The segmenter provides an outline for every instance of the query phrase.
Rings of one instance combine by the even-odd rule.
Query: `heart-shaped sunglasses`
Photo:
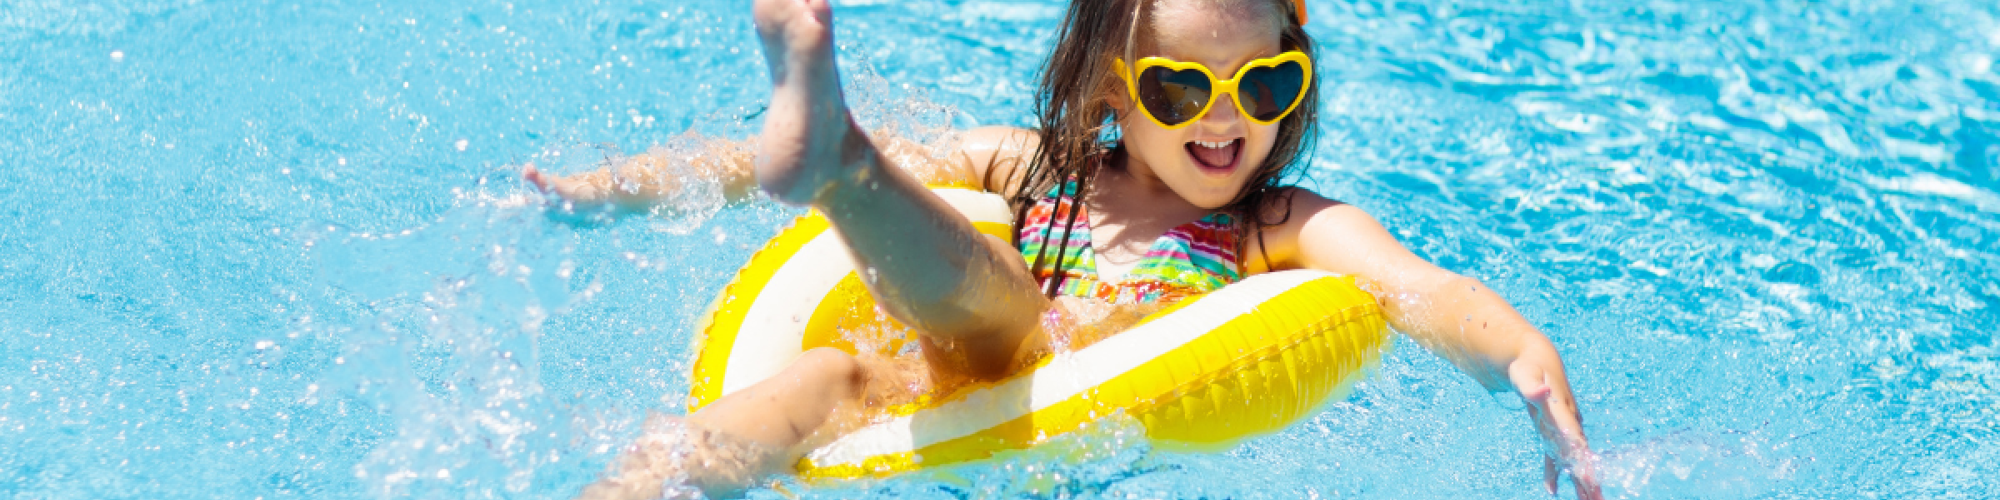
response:
[[[1131,97],[1145,116],[1167,129],[1178,129],[1196,121],[1207,114],[1221,93],[1233,95],[1232,101],[1242,115],[1254,123],[1269,125],[1285,117],[1300,104],[1312,81],[1312,66],[1310,57],[1300,51],[1288,51],[1275,56],[1253,60],[1243,65],[1230,80],[1218,80],[1209,68],[1199,63],[1177,61],[1162,57],[1147,57],[1138,60],[1136,65],[1129,68],[1122,58],[1114,59],[1114,69],[1125,82]]]

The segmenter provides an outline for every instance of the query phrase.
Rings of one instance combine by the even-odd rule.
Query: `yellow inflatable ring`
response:
[[[1383,315],[1374,298],[1347,278],[1316,271],[1282,271],[1253,276],[1209,294],[1190,298],[1152,315],[1130,329],[1086,347],[1054,355],[1013,377],[892,410],[892,415],[808,453],[796,467],[807,478],[874,476],[988,458],[998,453],[1031,447],[1117,412],[1138,419],[1155,445],[1172,450],[1213,450],[1225,448],[1246,437],[1276,431],[1317,409],[1329,397],[1343,397],[1368,366],[1378,361],[1389,343]],[[840,327],[876,317],[873,302],[860,282],[846,249],[822,217],[809,213],[766,245],[724,290],[697,330],[689,409],[694,410],[774,374],[806,350],[827,345],[854,352],[854,345],[841,342]],[[1000,196],[971,190],[943,188],[933,190],[969,217],[981,232],[1008,239],[1010,211]]]

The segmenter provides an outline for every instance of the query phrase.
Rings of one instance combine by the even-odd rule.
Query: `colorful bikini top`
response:
[[[1045,291],[1055,279],[1057,294],[1098,299],[1117,304],[1149,303],[1176,300],[1186,296],[1212,291],[1241,278],[1233,216],[1222,212],[1213,212],[1197,220],[1172,228],[1155,241],[1132,270],[1117,283],[1103,282],[1097,273],[1088,215],[1083,204],[1077,202],[1079,183],[1073,178],[1052,189],[1028,211],[1018,236],[1020,250]],[[1061,269],[1061,276],[1055,276],[1056,269]]]

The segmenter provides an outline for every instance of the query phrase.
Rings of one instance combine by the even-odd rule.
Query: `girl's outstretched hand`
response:
[[[1545,484],[1552,496],[1556,494],[1561,473],[1568,469],[1580,500],[1602,500],[1602,495],[1596,471],[1596,456],[1590,449],[1582,431],[1580,416],[1573,401],[1555,397],[1555,391],[1547,379],[1547,372],[1533,363],[1516,361],[1509,369],[1509,377],[1517,392],[1527,405],[1527,409],[1545,443],[1544,464]]]
[[[588,181],[593,179],[579,179],[584,176],[563,177],[542,172],[532,162],[522,168],[522,178],[543,193],[556,195],[565,201],[581,206],[597,206],[607,201],[608,193]]]
[[[646,213],[661,206],[674,203],[690,189],[710,189],[695,184],[718,184],[725,201],[732,202],[748,199],[754,190],[754,179],[751,174],[754,146],[753,142],[703,138],[690,132],[684,141],[693,141],[693,146],[656,147],[646,152],[616,159],[609,159],[598,169],[566,175],[557,175],[542,171],[532,163],[522,166],[521,179],[539,191],[559,199],[560,212],[597,217],[613,217],[629,214]]]
[[[521,178],[537,191],[549,197],[549,204],[545,214],[553,221],[574,226],[587,227],[605,222],[619,215],[614,203],[620,201],[614,192],[615,180],[605,171],[590,172],[568,176],[555,175],[542,171],[531,162],[521,168]]]

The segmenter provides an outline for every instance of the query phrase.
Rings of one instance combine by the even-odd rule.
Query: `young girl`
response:
[[[1491,390],[1516,390],[1549,448],[1543,468],[1552,494],[1560,471],[1571,470],[1580,497],[1599,497],[1588,448],[1561,361],[1550,342],[1489,287],[1416,258],[1364,211],[1278,181],[1315,133],[1317,104],[1303,2],[1295,0],[1096,0],[1072,2],[1040,81],[1039,130],[993,128],[973,130],[947,161],[891,163],[885,156],[906,143],[874,144],[851,120],[839,87],[827,0],[755,0],[754,13],[775,88],[757,154],[719,154],[696,165],[744,194],[752,183],[782,202],[810,205],[828,216],[860,265],[874,270],[866,284],[887,313],[921,333],[923,360],[936,384],[1002,378],[1052,349],[1044,313],[1087,321],[1102,303],[1143,306],[1216,289],[1245,275],[1305,267],[1356,276],[1380,299],[1391,325],[1451,361]],[[833,349],[810,351],[783,372],[688,416],[689,436],[663,436],[653,424],[608,479],[585,491],[587,496],[658,497],[663,464],[713,470],[733,460],[739,474],[790,462],[817,442],[850,426],[841,419],[881,393],[883,370]],[[643,206],[673,190],[676,181],[656,175],[659,161],[641,156],[614,170],[555,179],[528,167],[525,178],[573,203]],[[1017,212],[1016,242],[986,237],[916,180],[960,181],[1006,195]],[[748,476],[692,471],[695,478],[740,483]],[[702,449],[693,465],[663,452]],[[787,450],[733,457],[720,451],[753,449]]]

